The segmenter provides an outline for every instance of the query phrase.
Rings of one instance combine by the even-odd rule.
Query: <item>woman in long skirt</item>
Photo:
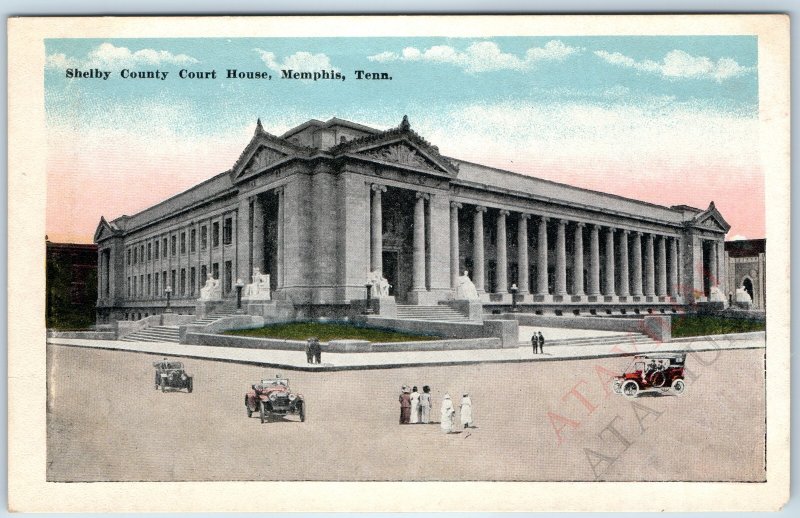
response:
[[[430,412],[432,404],[430,392],[430,387],[426,385],[427,386],[423,386],[423,391],[420,395],[419,403],[421,416],[420,419],[421,423],[428,424],[430,421]]]
[[[468,394],[464,393],[461,401],[460,410],[461,423],[465,429],[471,427],[473,419],[472,414],[472,403],[470,398]]]
[[[446,433],[451,433],[454,425],[454,421],[455,409],[451,400],[449,394],[445,394],[442,401],[441,412],[441,429]]]
[[[419,407],[420,395],[416,386],[414,386],[411,393],[410,398],[410,423],[415,424],[419,423]]]

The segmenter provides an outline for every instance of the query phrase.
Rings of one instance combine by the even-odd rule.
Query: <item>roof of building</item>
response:
[[[762,239],[740,240],[729,241],[725,241],[724,248],[730,257],[750,257],[757,256],[761,253],[765,253],[766,249],[766,238]]]

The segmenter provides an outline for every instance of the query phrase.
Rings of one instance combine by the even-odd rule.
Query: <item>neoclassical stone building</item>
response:
[[[382,271],[398,304],[429,305],[453,299],[459,274],[468,271],[488,312],[492,305],[509,305],[514,287],[524,310],[584,311],[679,307],[707,301],[725,276],[724,238],[729,226],[712,203],[704,210],[682,205],[667,207],[570,186],[446,157],[411,128],[406,117],[398,127],[382,131],[336,118],[323,122],[312,119],[278,137],[265,131],[259,120],[253,137],[231,169],[137,214],[100,221],[94,239],[98,246],[98,320],[129,319],[162,312],[166,304],[165,287],[170,286],[174,311],[191,314],[207,274],[220,280],[224,298],[234,298],[237,278],[247,283],[255,267],[270,275],[274,299],[293,306],[299,316],[341,315],[366,295],[365,281],[370,271]]]

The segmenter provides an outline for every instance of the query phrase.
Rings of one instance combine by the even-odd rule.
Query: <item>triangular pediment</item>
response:
[[[116,229],[110,224],[101,215],[101,219],[95,232],[94,237],[94,242],[98,243],[106,239],[113,237],[119,233],[118,229]]]
[[[262,145],[254,149],[249,158],[243,165],[236,176],[239,177],[249,176],[263,171],[274,165],[287,159],[290,155],[270,146]]]
[[[308,155],[311,150],[264,131],[259,119],[254,135],[232,168],[232,178],[235,182],[242,178],[257,174],[295,156]]]
[[[448,162],[444,161],[413,141],[402,138],[397,140],[352,151],[350,154],[362,159],[389,165],[397,165],[403,167],[451,177],[455,176],[457,168]]]
[[[730,228],[730,226],[725,220],[712,201],[707,210],[699,214],[694,221],[694,225],[706,229],[719,232],[727,233]]]

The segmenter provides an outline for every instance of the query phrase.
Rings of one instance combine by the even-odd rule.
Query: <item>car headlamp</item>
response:
[[[296,396],[294,394],[290,394],[289,397],[290,400],[292,400],[296,399]]]
[[[274,393],[273,393],[269,395],[269,399],[272,401],[276,400],[277,399],[277,395]]]

